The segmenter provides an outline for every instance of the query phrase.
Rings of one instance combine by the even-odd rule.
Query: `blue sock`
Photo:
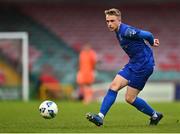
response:
[[[131,104],[138,109],[140,111],[147,115],[152,116],[153,116],[153,115],[155,112],[155,110],[154,110],[142,99],[138,97],[136,97],[135,101]]]
[[[114,103],[117,96],[117,92],[110,89],[109,89],[106,95],[103,100],[102,105],[101,103],[100,113],[102,113],[105,117],[106,114],[109,110],[113,103]]]

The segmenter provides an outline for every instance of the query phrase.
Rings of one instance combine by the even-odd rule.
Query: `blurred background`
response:
[[[49,98],[61,100],[81,100],[79,85],[77,82],[77,73],[79,69],[79,54],[84,45],[88,43],[89,45],[96,53],[95,79],[92,84],[91,101],[100,101],[106,92],[109,84],[117,73],[128,61],[128,57],[121,49],[114,33],[108,31],[105,20],[104,10],[114,7],[119,9],[122,13],[122,21],[130,25],[146,30],[150,31],[154,34],[155,38],[159,38],[161,43],[159,48],[153,48],[156,64],[155,72],[153,74],[141,95],[149,101],[171,101],[180,100],[180,28],[179,24],[180,20],[180,1],[176,0],[137,0],[133,2],[130,0],[82,0],[1,0],[0,3],[0,87],[0,100],[20,100],[49,99]],[[121,92],[117,101],[123,101],[123,92]],[[28,51],[28,57],[23,57],[25,51]],[[28,41],[28,49],[22,46],[26,45]]]

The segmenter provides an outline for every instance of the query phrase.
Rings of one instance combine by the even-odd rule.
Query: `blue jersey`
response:
[[[133,70],[135,72],[141,71],[145,68],[148,67],[152,67],[154,66],[154,62],[153,53],[151,49],[145,42],[145,40],[149,42],[150,46],[154,44],[154,39],[153,35],[149,32],[141,30],[125,24],[121,23],[121,24],[118,31],[117,30],[116,35],[122,48],[130,58],[129,63],[125,66],[127,66]]]

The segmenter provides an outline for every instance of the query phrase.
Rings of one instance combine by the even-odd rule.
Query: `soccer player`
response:
[[[81,51],[80,50],[79,59],[79,69],[77,73],[77,83],[79,87],[80,95],[81,98],[82,96],[83,102],[84,104],[88,104],[92,101],[93,93],[92,84],[94,83],[95,79],[95,68],[97,60],[97,56],[96,53],[91,47],[89,43],[86,43],[83,47]]]
[[[115,101],[118,91],[122,89],[123,87],[127,86],[127,90],[125,96],[125,98],[126,102],[130,104],[136,108],[141,112],[149,116],[150,116],[150,121],[149,125],[157,125],[162,118],[163,117],[162,113],[160,113],[154,110],[146,101],[139,97],[138,96],[139,92],[144,88],[145,84],[150,76],[153,72],[154,66],[154,60],[153,53],[151,49],[148,44],[148,42],[151,46],[158,47],[159,45],[159,40],[154,38],[151,32],[146,31],[138,29],[134,27],[128,25],[121,22],[121,13],[118,9],[113,8],[105,11],[106,22],[110,31],[114,31],[116,34],[118,40],[122,49],[126,52],[130,59],[128,63],[119,71],[110,85],[109,89],[101,105],[100,112],[97,114],[88,113],[87,112],[86,117],[89,121],[94,123],[95,125],[99,126],[103,125],[103,120],[112,105]]]

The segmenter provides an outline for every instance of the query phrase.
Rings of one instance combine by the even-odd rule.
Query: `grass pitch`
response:
[[[167,133],[180,133],[180,102],[166,103],[151,103],[152,106],[159,111],[163,112],[164,117],[158,126],[148,126],[149,121],[149,117],[144,115],[131,106],[125,103],[117,103],[112,107],[110,111],[107,115],[105,119],[104,126],[100,127],[96,127],[95,125],[91,123],[86,120],[85,115],[88,112],[93,112],[97,113],[99,109],[100,105],[99,103],[93,103],[86,106],[79,102],[56,102],[59,108],[59,112],[55,119],[45,119],[40,116],[38,108],[41,101],[34,101],[25,103],[16,101],[10,102],[2,101],[0,104],[0,133],[8,133],[15,132],[17,133],[22,132],[27,133],[31,132],[52,133],[56,132],[57,133],[63,133],[67,132],[72,133],[119,133],[155,133],[153,132],[160,133],[162,132]]]

